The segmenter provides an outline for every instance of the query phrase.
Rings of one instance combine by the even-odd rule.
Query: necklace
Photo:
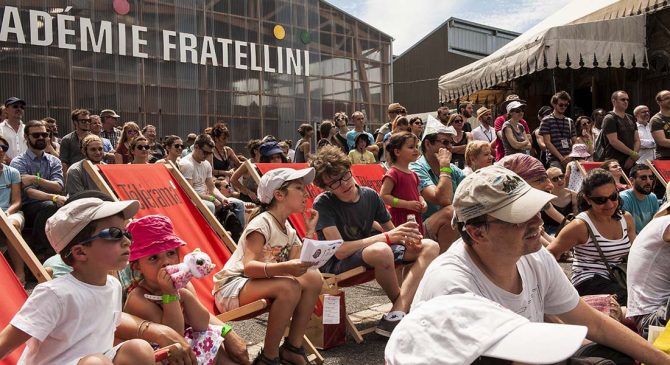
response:
[[[286,234],[286,229],[285,225],[282,225],[282,224],[277,218],[275,215],[269,212],[267,213],[270,215],[271,215],[281,230],[282,232]]]

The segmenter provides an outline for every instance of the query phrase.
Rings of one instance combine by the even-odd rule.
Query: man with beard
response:
[[[653,193],[654,181],[654,175],[649,166],[641,164],[637,164],[631,168],[630,177],[633,184],[633,188],[623,191],[619,194],[623,202],[623,209],[631,214],[635,221],[636,233],[639,233],[651,220],[659,207],[657,196]]]
[[[479,120],[480,126],[476,128],[472,131],[473,139],[478,140],[484,141],[490,144],[494,143],[496,139],[496,135],[494,127],[492,125],[492,117],[491,110],[485,107],[482,107],[477,110],[477,119]]]
[[[472,132],[472,127],[470,122],[471,118],[473,119],[474,110],[472,102],[465,102],[460,104],[458,109],[458,113],[462,118],[464,122],[463,129],[464,132]]]
[[[64,172],[66,172],[70,165],[84,159],[81,149],[81,140],[90,133],[90,112],[85,109],[74,109],[71,114],[71,118],[75,128],[73,132],[66,134],[61,140],[60,158]]]
[[[18,170],[21,175],[23,189],[22,200],[22,209],[24,213],[27,227],[32,223],[32,236],[31,247],[37,257],[43,260],[55,253],[48,240],[45,233],[46,220],[54,214],[56,210],[65,203],[66,197],[61,195],[64,185],[62,165],[58,158],[43,152],[46,148],[46,139],[49,135],[45,122],[32,120],[25,125],[24,137],[27,142],[27,150],[13,159],[10,165]]]
[[[618,351],[645,363],[664,364],[670,362],[670,357],[618,322],[591,307],[582,300],[552,255],[543,247],[540,240],[542,222],[539,212],[556,196],[531,187],[517,174],[500,166],[493,165],[480,169],[466,177],[457,188],[454,203],[455,218],[454,223],[462,237],[429,265],[415,294],[411,310],[418,308],[422,303],[441,295],[473,293],[493,301],[534,322],[544,322],[545,315],[554,315],[564,323],[588,327],[588,339],[596,343],[585,345],[580,352],[580,356],[610,356],[623,357]]]
[[[97,186],[85,170],[83,164],[85,161],[89,161],[93,164],[101,164],[104,156],[104,151],[102,139],[96,135],[90,134],[82,139],[81,144],[81,151],[85,158],[85,159],[75,162],[67,171],[66,178],[65,190],[68,195],[72,195],[85,190],[99,190]]]

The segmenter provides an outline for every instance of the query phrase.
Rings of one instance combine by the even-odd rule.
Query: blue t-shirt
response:
[[[439,175],[434,174],[424,155],[415,162],[409,164],[409,168],[417,174],[419,178],[419,191],[423,191],[426,187],[438,185]],[[450,166],[452,170],[451,177],[452,175],[452,188],[454,195],[458,184],[466,177],[462,170],[452,163]],[[426,200],[427,206],[427,211],[422,214],[424,221],[442,207]]]
[[[627,211],[633,216],[635,223],[636,233],[639,233],[651,220],[659,208],[658,200],[655,194],[651,193],[645,197],[642,201],[638,200],[634,193],[633,189],[628,189],[619,194],[623,201],[623,210]]]
[[[370,133],[366,132],[358,132],[354,130],[350,130],[352,131],[347,132],[347,143],[349,150],[355,149],[355,141],[358,136],[362,133],[364,133],[369,136],[368,137],[369,141],[369,145],[371,145],[375,143],[374,137]]]
[[[21,182],[20,174],[18,170],[8,165],[2,164],[2,171],[0,174],[0,207],[4,212],[8,209],[11,204],[11,185],[16,184]]]

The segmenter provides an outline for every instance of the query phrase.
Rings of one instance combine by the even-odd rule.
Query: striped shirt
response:
[[[574,259],[572,267],[573,274],[571,281],[575,286],[587,279],[591,279],[594,275],[598,275],[608,279],[610,278],[608,270],[600,256],[596,247],[592,241],[590,236],[586,243],[574,247]],[[613,266],[620,264],[629,252],[631,245],[628,235],[626,218],[622,217],[619,222],[621,225],[623,233],[621,238],[611,240],[604,237],[600,234],[586,212],[581,212],[576,217],[584,220],[590,227],[593,232],[598,243],[610,265]]]

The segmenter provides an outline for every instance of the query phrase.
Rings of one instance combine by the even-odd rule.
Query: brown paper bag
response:
[[[307,328],[305,334],[317,349],[321,349],[325,350],[345,343],[346,337],[346,315],[345,296],[343,290],[336,288],[323,289],[319,297]]]

